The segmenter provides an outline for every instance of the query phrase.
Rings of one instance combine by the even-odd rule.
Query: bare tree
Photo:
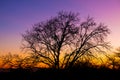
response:
[[[28,55],[23,57],[23,56],[16,54],[12,54],[11,53],[4,55],[0,56],[1,63],[1,67],[4,68],[16,68],[23,69],[21,68],[26,68],[30,69],[28,68],[32,69],[34,66],[34,68],[37,67],[38,63],[39,65],[39,57],[32,55]]]
[[[111,60],[111,64],[113,67],[113,69],[120,69],[120,47],[118,47],[114,53],[113,57],[112,55],[110,59]]]
[[[26,33],[22,35],[23,38],[26,43],[24,44],[24,48],[26,48],[30,50],[35,54],[40,57],[40,62],[41,62],[49,66],[49,67],[53,67],[58,69],[61,67],[63,68],[72,67],[79,58],[83,55],[88,54],[92,55],[95,51],[99,51],[103,52],[104,49],[102,48],[108,48],[108,42],[105,42],[105,40],[106,36],[110,33],[108,27],[103,24],[97,24],[93,19],[93,18],[88,17],[86,21],[81,22],[79,18],[78,14],[72,12],[68,12],[60,11],[56,17],[53,17],[45,22],[41,22],[37,24],[35,24],[31,30],[27,31],[26,32]]]
[[[106,59],[106,63],[105,61],[104,65],[101,65],[107,67],[108,69],[108,67],[112,69],[120,69],[120,47],[119,47],[117,48],[116,49],[113,53],[112,51],[112,54],[105,54]]]
[[[3,68],[6,67],[6,66],[11,68],[12,66],[13,68],[13,64],[12,59],[13,57],[11,53],[6,54],[8,55],[0,56],[2,63],[1,65]]]

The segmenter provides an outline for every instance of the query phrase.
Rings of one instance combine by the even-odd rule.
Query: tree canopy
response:
[[[24,48],[26,48],[28,49],[37,56],[39,56],[40,59],[39,59],[41,63],[43,63],[51,67],[59,69],[60,68],[68,68],[73,67],[80,58],[84,55],[93,55],[94,52],[102,52],[106,49],[108,49],[109,45],[108,45],[109,43],[105,41],[105,39],[108,35],[110,32],[110,30],[104,24],[95,22],[93,18],[89,17],[84,21],[80,21],[79,14],[77,13],[61,11],[62,12],[59,12],[57,16],[53,17],[48,20],[39,23],[34,25],[31,30],[27,30],[26,33],[22,35],[23,38],[26,43],[25,42]]]

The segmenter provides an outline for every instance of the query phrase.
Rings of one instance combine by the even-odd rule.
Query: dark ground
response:
[[[120,70],[113,70],[101,68],[102,69],[86,68],[82,68],[80,69],[72,69],[68,70],[67,69],[65,70],[46,69],[39,69],[36,71],[34,72],[30,70],[32,69],[8,69],[10,70],[5,72],[5,70],[3,70],[3,72],[1,68],[0,76],[0,80],[120,80]]]

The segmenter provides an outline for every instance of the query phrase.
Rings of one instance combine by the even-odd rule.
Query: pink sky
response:
[[[21,43],[22,39],[21,34],[25,32],[26,30],[31,28],[32,25],[38,22],[48,19],[52,16],[55,16],[57,13],[58,12],[62,10],[68,11],[79,12],[81,17],[84,18],[88,16],[89,14],[92,18],[93,16],[97,22],[102,22],[106,24],[110,28],[111,32],[112,33],[108,36],[107,40],[111,42],[111,45],[115,48],[120,46],[120,36],[119,38],[120,32],[120,0],[58,0],[36,0],[1,0],[0,3],[0,54],[11,52],[12,53],[21,53],[20,50]]]

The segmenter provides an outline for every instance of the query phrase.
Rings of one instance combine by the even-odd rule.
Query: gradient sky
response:
[[[68,11],[79,12],[81,17],[84,18],[86,18],[89,14],[92,18],[93,16],[97,22],[102,22],[106,24],[109,28],[111,31],[111,33],[107,39],[109,40],[114,47],[119,47],[120,45],[120,36],[119,38],[120,32],[120,0],[0,0],[0,54],[9,53],[7,52],[16,53],[21,53],[20,50],[21,52],[20,48],[22,40],[21,34],[25,32],[26,30],[31,28],[34,24],[44,20],[48,19],[52,16],[55,16],[57,13],[58,12],[62,10]]]

